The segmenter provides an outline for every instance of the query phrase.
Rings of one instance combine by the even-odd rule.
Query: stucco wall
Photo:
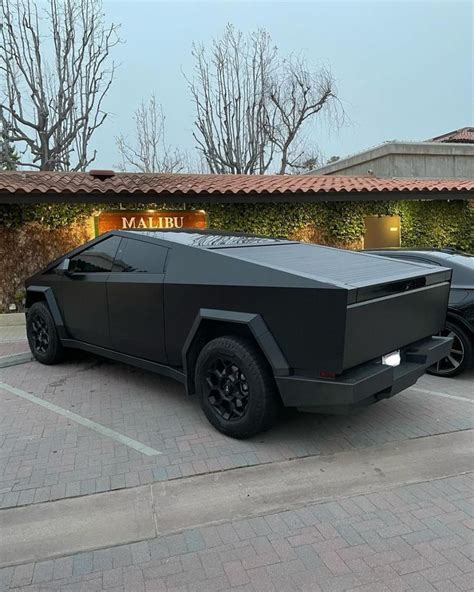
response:
[[[367,175],[370,171],[375,175],[381,177],[448,178],[474,179],[474,145],[464,144],[413,143],[390,142],[370,150],[343,159],[314,171],[317,174],[356,175]]]
[[[365,175],[371,171],[375,176],[384,177],[448,178],[469,178],[474,177],[474,156],[450,156],[417,154],[413,155],[390,154],[365,162],[345,167],[335,174],[348,175]]]

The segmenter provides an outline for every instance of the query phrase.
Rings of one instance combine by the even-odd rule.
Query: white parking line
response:
[[[468,402],[472,404],[474,403],[474,399],[471,399],[464,397],[457,396],[430,390],[416,387],[411,387],[410,391],[411,390],[418,392],[437,396],[460,401]]]
[[[111,438],[122,444],[127,446],[147,456],[152,456],[161,454],[161,452],[155,449],[145,445],[133,439],[123,435],[111,429],[63,408],[10,385],[0,382],[0,389],[6,391],[43,407],[51,411],[63,416],[100,434]]]

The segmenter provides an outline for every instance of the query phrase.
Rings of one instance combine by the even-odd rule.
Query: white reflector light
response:
[[[389,353],[389,354],[382,356],[382,364],[394,367],[400,365],[401,361],[400,351],[398,349],[397,351]]]

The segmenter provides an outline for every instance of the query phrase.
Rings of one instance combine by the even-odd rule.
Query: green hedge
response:
[[[349,244],[359,242],[364,232],[364,217],[373,214],[396,214],[401,216],[402,245],[408,247],[422,246],[437,247],[449,246],[468,251],[474,251],[474,209],[472,201],[396,201],[392,202],[327,202],[304,204],[299,203],[237,204],[202,203],[191,207],[206,210],[209,215],[211,227],[223,229],[278,236],[292,236],[299,230],[313,226],[328,244]],[[103,206],[96,204],[59,205],[44,204],[35,206],[28,205],[0,206],[0,225],[11,227],[34,221],[39,222],[49,228],[58,228],[80,221],[99,209],[111,209],[111,205]],[[130,209],[154,207],[176,209],[176,204],[130,204]]]
[[[438,247],[450,246],[467,251],[474,251],[474,211],[473,204],[466,201],[400,201],[396,202],[332,202],[304,204],[204,204],[200,206],[209,213],[211,227],[278,236],[291,236],[295,231],[309,225],[315,226],[327,243],[342,244],[351,244],[360,240],[364,232],[364,219],[366,215],[382,214],[401,215],[402,246],[413,247],[417,246]]]
[[[102,207],[97,204],[43,204],[31,205],[0,205],[0,226],[17,227],[27,223],[38,222],[51,229],[57,229],[85,219],[95,211]]]

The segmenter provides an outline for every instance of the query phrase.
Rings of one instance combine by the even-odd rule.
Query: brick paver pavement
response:
[[[0,507],[8,507],[110,490],[179,477],[312,455],[326,454],[469,428],[474,425],[472,409],[468,402],[442,398],[409,390],[390,400],[381,402],[360,414],[349,416],[322,416],[287,412],[282,422],[268,433],[246,441],[235,441],[216,432],[204,417],[195,398],[186,398],[182,386],[169,379],[120,364],[86,356],[55,366],[44,366],[33,362],[0,370],[0,381],[24,390],[160,451],[160,456],[146,456],[124,445],[10,393],[0,390]]]
[[[151,540],[0,570],[0,589],[27,592],[51,591],[166,592],[209,592],[223,590],[238,592],[304,591],[313,592],[442,592],[474,590],[473,534],[474,522],[473,492],[474,478],[472,474],[394,488],[387,491],[321,503],[295,510],[191,530]]]
[[[73,422],[69,419],[0,389],[0,507],[9,507],[104,491],[196,474],[313,455],[326,454],[470,428],[474,423],[470,402],[442,398],[410,390],[353,416],[320,416],[287,411],[282,422],[268,433],[246,441],[232,440],[215,431],[204,417],[195,398],[186,398],[182,386],[171,380],[124,365],[86,356],[55,366],[45,366],[33,362],[0,370],[0,381],[23,390],[114,430],[162,452],[156,456],[146,456],[116,441]]]
[[[208,424],[194,398],[186,398],[183,387],[170,380],[117,363],[79,354],[59,366],[44,367],[34,362],[0,369],[0,382],[13,386],[162,452],[150,457],[39,405],[0,389],[0,509],[222,470],[320,454],[328,454],[472,428],[473,372],[452,381],[426,376],[412,389],[350,417],[329,417],[287,412],[282,422],[268,433],[244,442],[223,437]],[[473,475],[461,475],[317,504],[304,508],[197,529],[146,541],[0,570],[0,590],[63,591],[184,592],[243,591],[381,592],[474,590],[474,540]],[[24,329],[10,329],[8,334],[1,328],[0,351],[24,351]]]

